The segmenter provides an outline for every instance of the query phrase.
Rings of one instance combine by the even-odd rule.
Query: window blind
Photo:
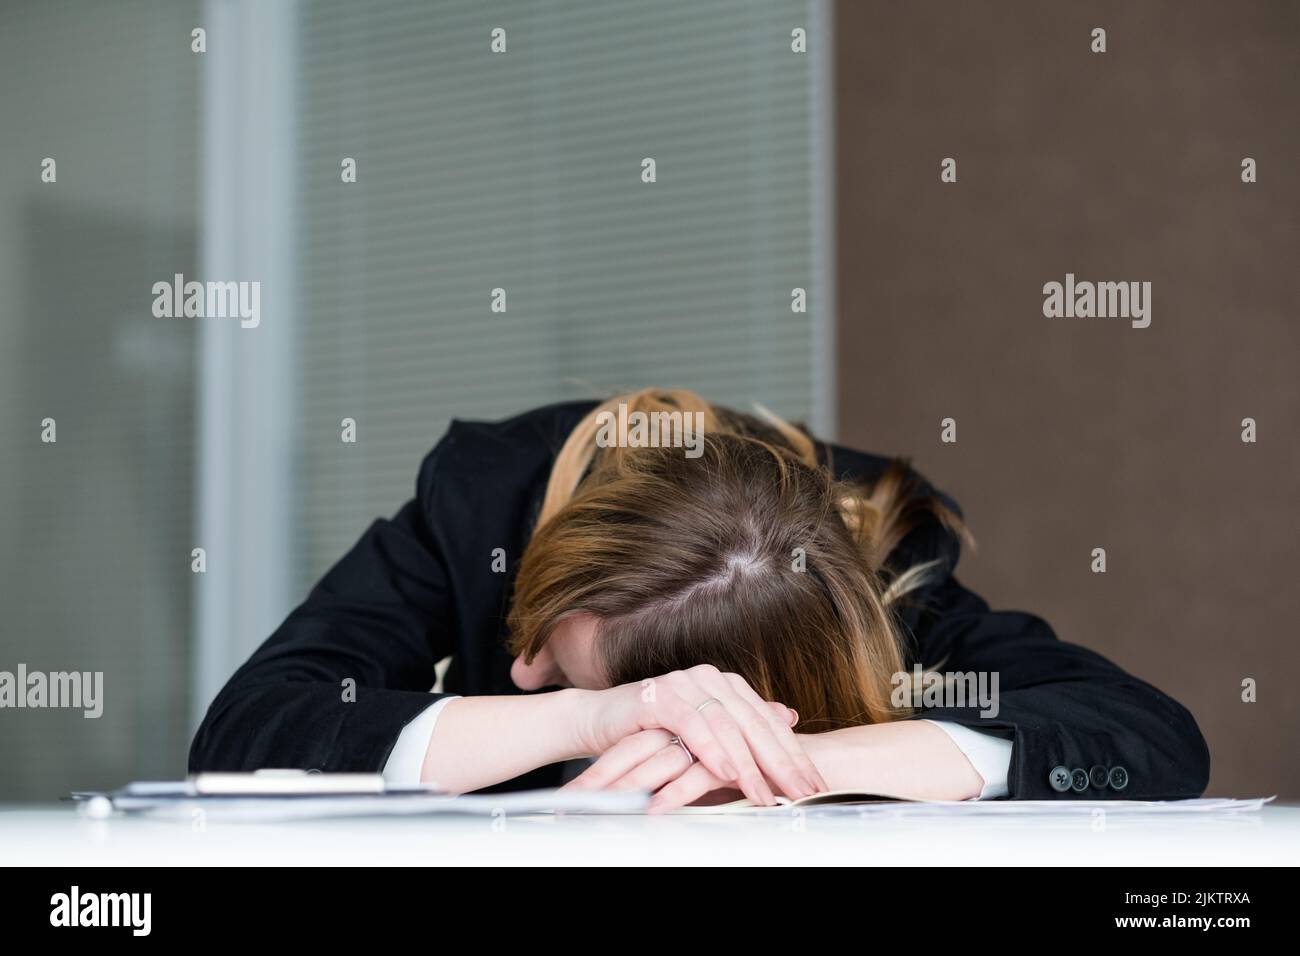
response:
[[[195,268],[198,60],[189,48],[189,32],[199,17],[199,4],[133,0],[122,4],[6,4],[0,12],[0,297],[0,533],[0,671],[102,673],[101,715],[88,720],[80,708],[5,709],[0,717],[0,800],[55,800],[75,789],[114,788],[131,779],[162,779],[182,774],[189,742],[191,587],[195,322],[166,322],[151,315],[151,283]],[[56,181],[40,181],[42,158],[55,159]],[[54,443],[41,441],[47,417],[55,421]]]
[[[302,591],[336,560],[375,516],[391,514],[411,493],[419,461],[454,417],[499,418],[543,403],[651,385],[691,387],[711,399],[744,408],[756,400],[797,421],[808,418],[821,387],[812,339],[821,301],[793,312],[791,289],[813,287],[816,190],[822,187],[810,149],[814,74],[810,56],[791,51],[791,30],[809,27],[810,4],[783,2],[541,2],[359,4],[328,0],[301,5],[298,88],[300,333],[296,378],[301,415],[294,484],[300,491],[295,540]],[[356,444],[340,441],[345,417],[357,422]],[[645,158],[655,159],[657,182],[641,181]],[[495,28],[505,30],[505,53],[489,49]],[[356,183],[342,183],[342,162],[356,162]],[[505,292],[505,312],[490,310],[495,288]]]

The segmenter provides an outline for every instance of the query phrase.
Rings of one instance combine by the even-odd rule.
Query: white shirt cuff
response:
[[[1013,746],[1012,740],[997,736],[991,731],[981,731],[947,721],[927,720],[931,723],[945,731],[970,762],[985,783],[977,799],[982,800],[1008,796],[1008,776]]]
[[[413,786],[421,783],[421,773],[431,737],[439,715],[445,704],[460,695],[451,695],[440,698],[404,726],[381,773],[386,784],[396,786]]]

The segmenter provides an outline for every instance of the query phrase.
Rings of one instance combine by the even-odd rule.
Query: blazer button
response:
[[[1070,789],[1071,777],[1069,769],[1064,766],[1057,766],[1050,771],[1049,776],[1049,782],[1054,791],[1061,792],[1065,792]]]
[[[1111,769],[1109,775],[1109,783],[1112,788],[1117,791],[1123,790],[1127,785],[1129,781],[1129,776],[1125,767],[1117,766]]]
[[[1088,788],[1089,782],[1089,776],[1087,772],[1080,768],[1076,768],[1072,771],[1071,778],[1071,788],[1076,792],[1083,792]]]
[[[1098,789],[1104,789],[1107,785],[1109,778],[1109,773],[1106,767],[1095,765],[1089,770],[1089,778],[1092,787]]]

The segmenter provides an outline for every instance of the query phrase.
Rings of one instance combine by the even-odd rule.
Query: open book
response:
[[[699,803],[669,811],[678,814],[719,814],[781,811],[788,812],[793,809],[831,805],[860,806],[884,803],[898,803],[915,802],[905,798],[854,790],[831,790],[793,800],[784,796],[777,795],[775,806],[754,805],[746,798],[742,798],[713,803]]]

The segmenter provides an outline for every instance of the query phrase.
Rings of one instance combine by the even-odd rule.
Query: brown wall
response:
[[[1090,646],[1170,693],[1194,711],[1214,757],[1210,795],[1300,795],[1300,704],[1291,683],[1300,671],[1300,446],[1297,441],[1299,137],[1300,117],[1300,5],[1289,0],[1218,3],[840,2],[836,8],[839,438],[851,445],[904,454],[962,504],[981,547],[964,557],[959,577],[997,606],[1032,610],[1052,622],[1061,638]],[[1069,273],[1080,279],[1152,281],[1152,325],[1138,330],[1122,319],[1045,319],[1042,286]],[[1090,31],[1106,27],[1109,53],[1090,53]],[[956,418],[958,443],[940,443],[940,420]],[[1241,159],[1257,159],[1259,182],[1240,182]],[[1258,444],[1240,441],[1242,418],[1258,420]],[[1241,702],[1241,682],[1249,676],[1258,682],[1258,703]],[[944,156],[958,160],[956,184],[939,182]],[[1108,573],[1090,572],[1092,548],[1106,548]]]

